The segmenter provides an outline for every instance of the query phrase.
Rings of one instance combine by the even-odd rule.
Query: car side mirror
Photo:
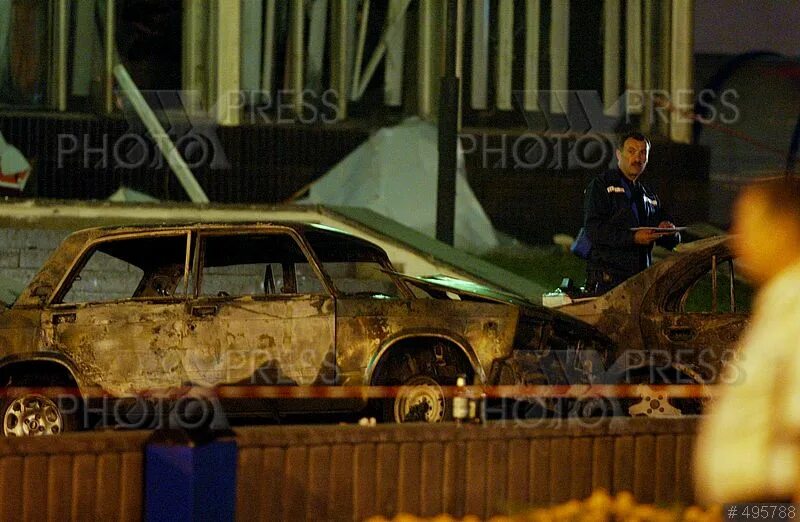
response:
[[[53,292],[53,287],[49,285],[42,285],[35,288],[32,293],[33,296],[39,298],[42,302]]]

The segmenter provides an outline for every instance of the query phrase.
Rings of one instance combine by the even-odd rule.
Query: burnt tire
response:
[[[8,394],[0,407],[0,413],[3,423],[2,435],[6,437],[25,437],[51,435],[57,435],[67,432],[76,430],[78,425],[78,414],[74,411],[68,411],[63,408],[61,403],[39,394],[25,391],[21,389],[8,388]]]
[[[452,398],[445,397],[445,387],[454,386],[459,375],[465,375],[467,383],[472,382],[474,371],[465,355],[456,347],[445,342],[414,339],[394,347],[393,354],[381,362],[372,384],[396,387],[397,393],[380,401],[380,410],[379,414],[383,422],[421,422],[436,423],[452,420]]]
[[[432,376],[421,374],[410,377],[403,383],[395,397],[384,402],[384,418],[397,423],[416,422],[437,423],[452,419],[452,399],[446,398],[440,383]]]

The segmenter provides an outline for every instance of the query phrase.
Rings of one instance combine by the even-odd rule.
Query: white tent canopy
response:
[[[309,197],[300,202],[327,205],[365,207],[434,238],[435,236],[438,163],[437,130],[435,125],[410,117],[398,126],[381,129],[339,163],[330,171],[310,186]],[[459,145],[456,182],[455,247],[479,254],[499,245],[497,235],[489,219],[468,184],[465,173],[463,153]]]

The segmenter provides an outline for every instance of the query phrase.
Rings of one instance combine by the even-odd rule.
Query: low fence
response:
[[[403,511],[426,517],[446,512],[459,516],[473,514],[483,517],[588,496],[593,489],[603,488],[612,493],[628,490],[642,503],[692,503],[691,454],[697,420],[688,417],[676,419],[610,419],[589,427],[583,419],[561,420],[557,426],[546,426],[543,420],[530,421],[529,425],[491,423],[485,426],[466,425],[300,426],[247,427],[235,430],[238,444],[237,513],[238,520],[360,520],[375,514],[390,516]],[[98,432],[46,438],[0,440],[0,515],[1,519],[50,520],[141,520],[143,515],[143,454],[149,432]]]

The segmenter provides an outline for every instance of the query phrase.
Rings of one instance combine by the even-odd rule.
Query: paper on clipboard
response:
[[[670,234],[688,229],[685,226],[683,227],[671,227],[667,228],[655,227],[635,227],[629,229],[635,232],[635,231],[644,230],[666,234]]]

